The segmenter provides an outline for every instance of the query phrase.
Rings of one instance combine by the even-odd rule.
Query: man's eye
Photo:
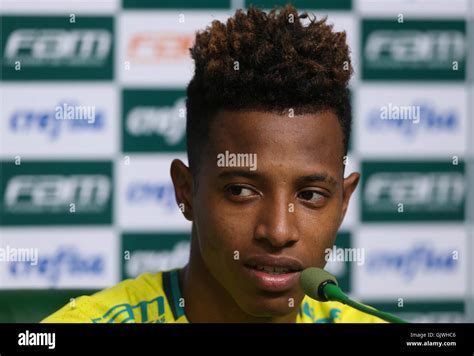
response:
[[[242,186],[238,186],[234,185],[227,188],[228,192],[232,195],[235,196],[246,197],[254,195],[254,192],[250,189]]]
[[[309,201],[315,203],[319,202],[325,198],[325,197],[322,193],[315,191],[311,190],[307,190],[298,194],[298,197],[304,200]]]

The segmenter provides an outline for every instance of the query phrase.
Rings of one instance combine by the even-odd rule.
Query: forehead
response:
[[[227,151],[237,153],[254,153],[258,156],[258,171],[285,169],[298,170],[298,173],[311,173],[311,170],[322,169],[337,176],[342,168],[342,157],[344,153],[342,129],[336,116],[330,111],[290,116],[286,114],[258,111],[220,111],[210,124],[210,158],[217,157],[214,155]]]

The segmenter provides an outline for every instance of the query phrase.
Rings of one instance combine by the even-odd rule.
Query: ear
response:
[[[343,192],[342,211],[340,223],[341,225],[345,216],[349,203],[350,199],[358,184],[360,179],[360,174],[355,172],[352,172],[348,177],[344,178],[343,183]]]
[[[185,218],[190,221],[192,221],[193,217],[192,190],[193,185],[192,174],[189,168],[181,161],[177,159],[174,159],[171,164],[170,171],[171,176],[174,187],[176,201]]]

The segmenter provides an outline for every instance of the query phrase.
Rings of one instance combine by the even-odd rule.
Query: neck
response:
[[[295,308],[295,311],[288,315],[281,317],[258,317],[248,314],[241,309],[230,294],[223,287],[212,275],[208,270],[202,258],[196,237],[193,228],[193,235],[191,243],[191,250],[189,264],[179,271],[180,284],[185,303],[185,314],[189,322],[194,323],[210,322],[211,323],[295,323],[299,308]]]

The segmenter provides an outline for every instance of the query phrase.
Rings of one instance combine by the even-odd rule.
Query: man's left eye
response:
[[[315,191],[311,190],[307,190],[298,194],[298,197],[304,200],[312,202],[318,202],[324,199],[325,197],[322,193]]]
[[[243,186],[229,186],[228,189],[229,193],[234,196],[245,197],[251,196],[255,193],[252,190]]]

